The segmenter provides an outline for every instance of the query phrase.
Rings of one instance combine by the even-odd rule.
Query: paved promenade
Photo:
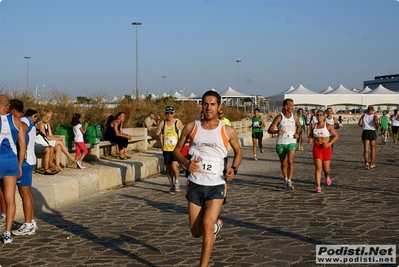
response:
[[[305,144],[305,151],[296,151],[294,183],[295,191],[282,190],[283,183],[278,158],[274,150],[275,139],[264,139],[264,154],[258,153],[258,162],[252,159],[251,147],[243,147],[244,157],[239,173],[233,181],[229,183],[227,204],[222,207],[221,218],[226,222],[217,239],[211,258],[211,266],[244,266],[315,266],[315,244],[322,244],[396,244],[399,251],[399,144],[389,143],[383,147],[378,139],[376,169],[365,170],[362,156],[361,129],[355,125],[345,125],[345,130],[339,130],[340,138],[334,147],[331,178],[332,187],[323,187],[323,194],[316,194],[313,175],[314,169],[310,145]],[[184,189],[170,196],[166,176],[156,176],[136,183],[132,186],[103,192],[36,214],[39,229],[35,236],[16,236],[12,244],[0,246],[0,265],[4,267],[19,266],[168,266],[198,266],[202,240],[191,237],[188,226],[187,203],[184,197]],[[181,178],[182,185],[186,179]],[[356,266],[371,266],[365,264]]]

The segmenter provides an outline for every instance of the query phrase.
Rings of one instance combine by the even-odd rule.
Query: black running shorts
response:
[[[188,201],[193,203],[199,206],[204,206],[206,201],[212,200],[215,199],[223,199],[225,198],[225,194],[224,190],[225,186],[224,184],[220,185],[213,186],[209,186],[199,185],[194,183],[189,180],[187,180],[186,189],[186,198]]]
[[[370,140],[368,141],[373,141],[377,139],[377,134],[375,130],[363,130],[362,135],[362,139],[363,141]]]

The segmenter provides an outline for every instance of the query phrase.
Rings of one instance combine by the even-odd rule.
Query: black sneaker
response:
[[[169,191],[170,194],[175,194],[175,184],[172,184]]]

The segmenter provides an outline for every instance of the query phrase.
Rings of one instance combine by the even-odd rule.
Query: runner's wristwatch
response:
[[[234,174],[235,176],[238,172],[238,167],[231,166],[231,168],[234,170]]]

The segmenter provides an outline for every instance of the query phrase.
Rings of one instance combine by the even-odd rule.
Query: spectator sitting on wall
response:
[[[156,116],[156,112],[153,110],[151,110],[149,116],[145,118],[144,122],[143,123],[143,127],[146,127],[148,131],[150,131],[152,126],[157,126],[158,124],[159,119],[160,121],[160,116]]]

